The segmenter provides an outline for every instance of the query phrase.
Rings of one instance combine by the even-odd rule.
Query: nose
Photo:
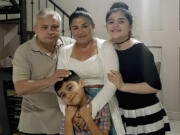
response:
[[[70,100],[72,99],[72,94],[67,94],[67,99]]]
[[[119,26],[119,23],[118,22],[114,22],[113,25],[113,27],[115,27]]]
[[[77,32],[79,34],[83,33],[83,28],[79,28]]]
[[[48,33],[54,33],[54,32],[50,26],[48,29]]]

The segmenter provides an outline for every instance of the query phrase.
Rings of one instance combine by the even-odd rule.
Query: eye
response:
[[[69,86],[68,86],[67,90],[70,91],[71,91],[73,87],[71,86],[73,85]]]
[[[78,30],[78,27],[72,27],[71,30]]]
[[[108,20],[107,23],[109,24],[113,24],[115,22],[111,20]]]
[[[52,31],[53,30],[55,30],[59,29],[59,25],[55,25],[51,26]]]
[[[41,29],[45,29],[44,30],[48,29],[48,26],[41,26]]]
[[[86,24],[87,25],[83,25],[82,28],[88,28],[90,26]]]
[[[122,24],[126,22],[124,20],[120,20],[119,19],[118,23]]]
[[[60,95],[61,98],[65,98],[66,96],[66,94],[64,93]]]

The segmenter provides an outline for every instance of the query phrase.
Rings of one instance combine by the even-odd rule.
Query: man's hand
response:
[[[47,81],[51,84],[49,85],[53,85],[58,81],[64,80],[63,79],[64,77],[68,77],[71,73],[70,71],[62,69],[60,69],[56,70],[56,71],[53,75],[48,78],[47,77]]]

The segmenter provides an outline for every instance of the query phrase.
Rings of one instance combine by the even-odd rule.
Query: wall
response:
[[[4,67],[11,67],[12,65],[11,59],[13,56],[15,51],[19,45],[20,44],[18,32],[18,25],[16,24],[0,24],[0,38],[1,36],[0,41],[0,65]],[[10,56],[12,57],[9,57]]]
[[[33,29],[34,18],[35,16],[39,10],[40,9],[42,9],[46,7],[54,9],[53,3],[52,5],[51,3],[47,1],[47,5],[46,6],[46,2],[45,0],[41,0],[39,5],[39,1],[38,0],[34,0],[33,2],[33,6],[31,3],[32,3],[31,0],[26,0],[27,14],[27,29],[28,31],[32,31]],[[65,23],[64,21],[65,26],[64,31],[65,31],[64,35],[66,36],[70,36],[71,35],[69,29],[68,24],[67,26],[68,22],[68,18],[65,16],[64,15],[64,19]],[[62,13],[57,9],[56,10],[62,17]],[[59,1],[56,2],[56,1],[54,2],[58,3],[58,6],[59,4],[61,8],[61,3],[60,5],[59,2]],[[32,5],[33,7],[33,13],[32,10]],[[66,9],[64,10],[68,13]],[[63,6],[62,8],[64,9]],[[33,21],[32,19],[33,17]]]

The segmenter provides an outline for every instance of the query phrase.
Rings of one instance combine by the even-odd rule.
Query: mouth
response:
[[[121,30],[111,30],[111,32],[121,32]]]
[[[82,39],[86,37],[85,35],[80,35],[82,36],[77,36],[77,38]]]
[[[52,39],[50,40],[57,38],[53,36],[54,37],[45,37],[48,39]]]

